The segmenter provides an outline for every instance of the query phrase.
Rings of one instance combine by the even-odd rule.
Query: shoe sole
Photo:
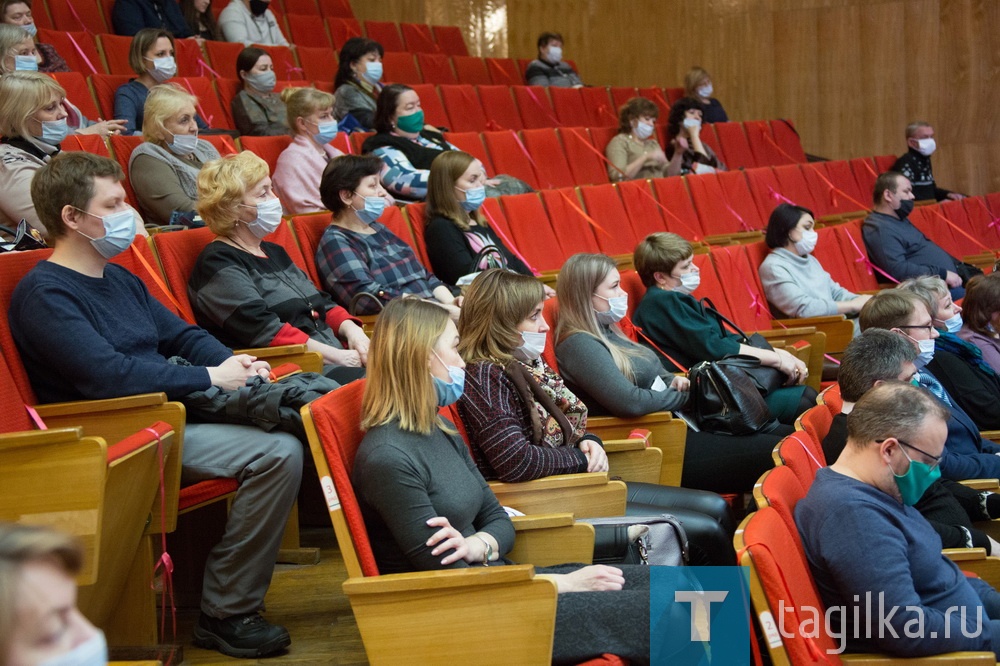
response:
[[[231,645],[218,636],[196,625],[194,629],[192,643],[198,647],[216,650],[228,656],[240,658],[258,658],[273,654],[290,646],[290,636],[287,632],[269,642],[254,648],[238,648]]]

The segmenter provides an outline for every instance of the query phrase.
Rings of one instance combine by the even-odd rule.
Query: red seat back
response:
[[[725,155],[725,163],[729,169],[750,168],[758,166],[741,123],[737,122],[713,123],[713,127],[717,134],[720,144]]]
[[[751,332],[757,330],[767,330],[771,328],[771,317],[756,268],[751,266],[745,247],[741,245],[713,247],[711,251],[712,262],[720,280],[726,285],[724,296],[728,302],[728,308],[715,296],[710,296],[717,309],[728,316],[745,332]],[[701,292],[705,292],[705,283],[703,274]]]
[[[798,163],[803,163],[807,162],[807,157],[801,143],[801,139],[791,120],[785,119],[777,119],[769,121],[773,138],[779,148],[784,156]]]
[[[659,203],[651,192],[649,181],[640,179],[620,182],[617,187],[625,209],[637,238],[640,241],[650,234],[667,230],[667,224],[664,218],[664,212]]]
[[[413,55],[409,53],[399,52],[391,52],[387,50],[383,57],[383,64],[384,70],[383,81],[390,83],[401,83],[411,85],[417,83],[423,83],[423,79],[420,74],[416,66]]]
[[[860,292],[879,289],[879,279],[885,279],[875,274],[874,270],[867,263],[869,259],[866,248],[862,237],[860,221],[837,226],[835,232],[847,265],[853,272],[855,284]],[[837,275],[831,266],[829,270],[836,280]]]
[[[619,120],[607,88],[602,86],[592,86],[578,89],[583,99],[583,104],[589,119],[586,125],[595,125],[617,126]]]
[[[449,132],[445,134],[446,140],[461,150],[480,160],[486,170],[488,176],[495,175],[496,172],[485,146],[484,146],[480,132],[471,131],[469,132]]]
[[[332,220],[332,214],[328,212],[297,216],[290,219],[290,226],[293,234],[306,260],[307,273],[318,289],[325,290],[319,277],[315,265],[315,258],[320,239]]]
[[[626,254],[631,255],[639,241],[643,238],[631,227],[627,213],[615,185],[605,184],[581,188],[580,193],[587,212],[607,233],[595,229],[595,235],[602,252],[611,255]]]
[[[464,55],[452,55],[452,62],[459,83],[471,85],[488,85],[492,83],[484,59],[479,57]]]
[[[481,101],[483,109],[490,109],[490,115],[487,126],[492,130],[521,130],[524,126],[511,93],[511,87],[506,85],[475,86]]]
[[[667,230],[682,236],[691,241],[701,240],[706,234],[704,230],[686,186],[685,178],[659,178],[651,180],[657,198],[662,207]]]
[[[534,160],[533,167],[537,177],[537,181],[544,187],[552,188],[557,187],[572,187],[577,184],[566,158],[566,154],[554,128],[545,128],[541,129],[526,129],[521,133],[524,146]]]
[[[451,120],[448,126],[455,132],[481,132],[487,129],[488,121],[482,104],[473,86],[465,84],[440,86],[440,93]]]
[[[94,122],[103,116],[99,110],[89,87],[83,75],[78,72],[61,72],[48,74],[62,86],[66,93],[66,99],[78,108],[82,114]]]
[[[779,185],[779,192],[795,204],[808,208],[818,217],[821,213],[799,165],[784,165],[774,167],[774,175]]]
[[[393,22],[366,20],[364,23],[367,37],[380,43],[386,52],[406,52],[407,50],[397,28],[397,24]]]
[[[290,39],[298,47],[305,46],[330,48],[332,43],[323,22],[317,21],[315,14],[307,14],[287,13],[285,16],[289,30]]]
[[[572,88],[551,87],[549,91],[553,108],[560,125],[568,127],[584,127],[592,124],[589,112],[580,89]]]
[[[753,217],[748,219],[747,210],[738,211],[729,198],[720,181],[720,174],[711,173],[686,177],[692,200],[700,221],[700,225],[707,235],[722,235],[751,230],[759,227],[754,225],[758,213],[754,205],[753,210]],[[736,176],[742,177],[742,173],[736,172]],[[754,204],[751,197],[750,204]]]
[[[774,139],[770,124],[766,121],[747,121],[743,123],[745,132],[757,166],[770,166],[795,163],[799,162],[790,155],[783,152],[783,148],[778,145]]]
[[[559,241],[543,205],[536,193],[504,196],[501,201],[510,230],[510,237],[521,253],[536,270],[558,270],[569,255],[563,255]]]
[[[555,348],[556,344],[555,333],[557,329],[558,317],[558,301],[556,297],[546,299],[543,303],[543,318],[552,331],[546,337],[545,345],[542,356],[546,363],[557,373],[559,372]]]
[[[619,110],[628,100],[639,96],[637,89],[633,87],[610,86],[609,92],[612,97],[613,109],[617,121]],[[665,118],[659,118],[660,122],[665,122]]]
[[[298,46],[296,50],[300,61],[302,70],[299,76],[287,78],[306,79],[305,81],[296,81],[296,85],[309,85],[309,81],[321,81],[331,86],[337,70],[337,59],[336,52],[329,47],[320,47]],[[279,73],[279,79],[284,77]]]
[[[75,151],[86,152],[95,154],[110,158],[111,156],[109,149],[103,138],[98,135],[92,134],[71,134],[66,137],[59,146],[62,151]]]
[[[454,56],[469,56],[468,49],[462,32],[460,28],[456,26],[448,26],[434,25],[433,30],[438,45],[444,53]]]
[[[486,65],[493,84],[498,85],[509,86],[522,85],[524,81],[516,63],[512,58],[485,58]]]
[[[439,84],[457,84],[458,81],[452,67],[451,62],[449,57],[443,54],[425,53],[417,52],[416,59],[421,71],[424,81],[428,83]]]
[[[563,253],[563,260],[579,252],[594,253],[603,251],[596,237],[601,235],[603,241],[610,242],[612,237],[608,227],[595,220],[584,211],[574,188],[564,188],[556,190],[542,190],[540,194],[547,210],[552,227],[559,239],[559,243]]]
[[[68,31],[81,29],[89,33],[97,34],[110,32],[110,26],[105,25],[103,12],[94,0],[54,0],[47,5],[55,29]],[[37,8],[41,10],[41,2]]]
[[[758,483],[759,488],[756,492],[766,500],[766,505],[774,508],[786,525],[790,533],[797,533],[797,528],[794,521],[794,510],[799,500],[803,499],[807,492],[799,479],[787,465],[779,465],[765,472]]]
[[[352,18],[327,16],[325,20],[329,33],[332,46],[335,50],[339,51],[350,38],[363,36],[360,24],[356,19]]]
[[[23,425],[23,420],[11,412],[25,413],[18,403],[37,404],[37,400],[32,389],[25,369],[23,365],[12,336],[8,319],[5,315],[0,322],[0,354],[6,361],[7,369],[13,382],[17,386],[20,397],[17,403],[9,404],[1,411],[5,412],[4,423],[12,426],[16,423]],[[5,313],[9,312],[13,291],[22,278],[39,262],[49,258],[52,252],[49,248],[34,251],[0,253],[0,306]],[[20,427],[17,429],[32,429],[29,427]]]
[[[349,0],[318,0],[320,12],[324,17],[332,17],[354,19],[355,16]]]
[[[286,135],[272,136],[254,136],[246,135],[241,137],[241,143],[244,150],[247,150],[257,155],[266,161],[270,172],[273,173],[275,167],[278,159],[283,150],[288,147],[292,140],[290,136]]]
[[[421,264],[430,270],[430,263],[427,255],[426,244],[424,236],[424,231],[426,224],[426,203],[409,203],[405,208],[410,235],[410,239],[396,233],[413,248],[416,255]]]
[[[536,189],[542,186],[536,175],[536,171],[532,164],[534,158],[530,156],[520,137],[513,131],[497,131],[495,132],[483,132],[482,136],[497,173],[504,173],[523,180]]]
[[[544,128],[557,127],[561,124],[556,116],[545,87],[539,86],[513,86],[512,90],[523,124],[525,128]]]
[[[182,231],[156,234],[151,238],[164,273],[167,285],[183,309],[183,317],[189,321],[194,321],[194,313],[188,298],[187,287],[190,276],[197,262],[198,257],[203,249],[216,236],[208,227]]]
[[[821,446],[823,441],[828,434],[831,426],[833,416],[828,408],[822,405],[818,405],[807,410],[799,416],[799,420],[802,428],[812,439],[814,444]]]
[[[594,144],[590,131],[585,127],[565,127],[558,130],[574,183],[578,185],[601,184],[608,182],[608,171],[602,158],[604,150],[604,145],[598,146]]]
[[[439,54],[444,55],[438,45],[429,25],[414,23],[400,23],[399,27],[407,50],[414,53],[421,54]]]
[[[114,98],[116,90],[125,83],[127,83],[130,77],[123,75],[94,74],[90,77],[94,90],[96,99],[101,113],[99,117],[108,118],[114,118]]]
[[[841,413],[843,408],[843,400],[839,384],[833,384],[821,392],[819,398],[824,406],[831,412],[831,415],[835,416]]]
[[[72,71],[80,72],[86,76],[93,74],[107,74],[105,66],[101,58],[92,35],[86,32],[49,30],[39,27],[37,36],[38,41],[52,45],[65,60]],[[36,10],[41,9],[41,5],[37,5]]]
[[[805,431],[795,431],[781,440],[778,445],[778,454],[783,464],[791,469],[804,489],[808,490],[812,483],[818,470],[826,465],[822,449]]]

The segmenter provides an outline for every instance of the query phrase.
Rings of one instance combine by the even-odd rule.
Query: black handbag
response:
[[[690,368],[688,375],[690,383],[690,399],[683,412],[693,420],[700,429],[723,434],[744,435],[771,431],[778,422],[773,418],[762,394],[751,375],[751,371],[760,367],[759,359],[744,355],[734,355],[714,362],[704,361]]]
[[[734,322],[717,310],[712,302],[708,297],[703,297],[700,302],[703,308],[717,319],[722,335],[728,335],[727,327],[741,339],[742,344],[763,350],[774,351],[773,347],[759,332],[749,336]],[[752,379],[764,396],[786,385],[788,377],[778,369],[761,365],[758,361],[756,368],[747,369],[747,373]]]

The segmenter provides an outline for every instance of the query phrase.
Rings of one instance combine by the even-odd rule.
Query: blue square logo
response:
[[[652,665],[689,666],[711,665],[718,666],[749,666],[751,662],[750,651],[750,601],[747,569],[735,567],[651,567],[650,602],[650,656]]]

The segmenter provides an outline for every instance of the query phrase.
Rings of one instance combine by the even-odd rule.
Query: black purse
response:
[[[734,322],[717,310],[712,302],[708,297],[703,297],[700,302],[703,308],[717,319],[721,331],[724,336],[728,334],[727,328],[741,338],[741,343],[759,349],[773,351],[773,347],[759,332],[749,336]],[[751,377],[759,390],[765,396],[786,385],[787,376],[778,369],[761,365],[758,360],[756,367],[746,369],[747,374]]]
[[[700,429],[712,432],[735,435],[745,435],[770,431],[777,425],[751,372],[760,368],[760,361],[754,357],[743,355],[734,355],[714,362],[704,361],[693,366],[688,373],[691,397],[683,412],[693,420]]]

